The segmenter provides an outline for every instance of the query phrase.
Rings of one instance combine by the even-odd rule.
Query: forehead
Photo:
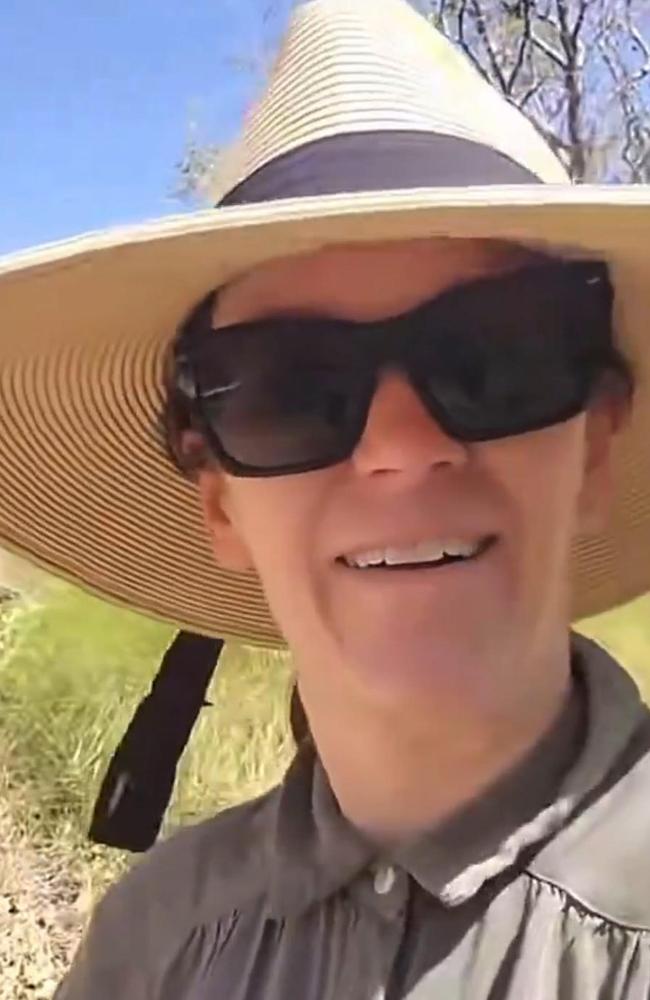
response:
[[[220,291],[214,317],[216,327],[246,320],[280,314],[336,316],[353,320],[371,320],[410,309],[447,288],[491,273],[499,273],[544,259],[541,254],[516,244],[484,240],[438,238],[378,244],[332,246],[314,253],[283,258],[269,262],[236,279]]]

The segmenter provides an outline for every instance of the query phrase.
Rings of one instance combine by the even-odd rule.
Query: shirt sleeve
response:
[[[148,967],[146,950],[142,938],[138,908],[130,905],[130,895],[121,883],[110,889],[95,909],[88,931],[77,952],[70,971],[56,990],[53,1000],[115,1000],[121,998],[132,1000],[151,1000],[155,995],[154,970]]]

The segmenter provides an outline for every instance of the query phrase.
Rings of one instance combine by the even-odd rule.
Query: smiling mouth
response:
[[[430,561],[407,562],[394,564],[384,563],[365,566],[358,566],[350,565],[343,556],[336,559],[338,564],[354,571],[366,572],[373,571],[391,572],[439,569],[452,564],[474,562],[492,549],[498,540],[497,535],[492,535],[485,538],[474,553],[469,556],[450,556],[445,554],[442,558]]]

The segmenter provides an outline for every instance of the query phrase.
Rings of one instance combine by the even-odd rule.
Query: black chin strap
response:
[[[88,837],[96,843],[135,852],[145,851],[155,843],[174,787],[177,766],[205,700],[208,686],[216,669],[224,645],[224,641],[180,631],[166,652],[149,693],[138,707],[124,737],[112,757],[97,799]]]

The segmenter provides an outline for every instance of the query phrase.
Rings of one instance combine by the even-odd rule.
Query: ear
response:
[[[198,473],[197,482],[204,521],[208,530],[217,563],[221,568],[237,572],[245,572],[254,568],[252,556],[243,538],[236,525],[232,495],[228,489],[227,476],[219,469],[204,469]]]
[[[615,436],[625,421],[628,404],[623,400],[612,395],[605,395],[593,401],[586,413],[583,481],[579,499],[579,527],[580,533],[588,536],[598,534],[605,530],[611,508],[614,489],[612,463],[612,452]]]

